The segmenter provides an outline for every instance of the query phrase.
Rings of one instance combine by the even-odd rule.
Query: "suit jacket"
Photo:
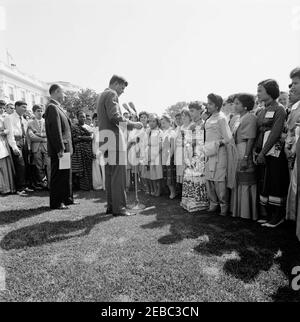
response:
[[[43,119],[41,120],[42,124],[42,128],[40,128],[38,121],[35,119],[28,123],[27,133],[28,141],[30,144],[30,150],[34,153],[38,152],[40,148],[43,152],[47,152],[47,138],[42,138],[35,134],[43,135],[41,136],[46,136],[45,122]]]
[[[55,157],[60,151],[69,152],[73,155],[73,145],[71,131],[71,122],[66,113],[61,107],[59,103],[51,99],[50,100],[46,107],[45,116],[45,123],[47,139],[48,147],[48,155],[51,157]]]
[[[126,151],[127,147],[126,141],[125,141],[127,125],[127,120],[122,116],[121,109],[119,105],[118,96],[114,90],[108,88],[97,98],[97,111],[99,126],[100,135],[99,142],[100,146],[109,140],[108,147],[103,150],[116,151]],[[111,131],[114,136],[115,142],[107,137],[105,140],[104,137],[107,136],[103,130]],[[119,126],[124,124],[124,127]]]

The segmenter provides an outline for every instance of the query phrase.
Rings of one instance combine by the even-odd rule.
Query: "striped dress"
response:
[[[72,156],[72,172],[76,179],[78,179],[79,185],[79,189],[88,191],[92,189],[92,182],[93,184],[92,175],[92,168],[93,156],[92,141],[86,141],[80,140],[75,143],[75,150]],[[79,136],[87,136],[92,137],[91,133],[87,129],[77,124],[72,127],[72,135],[73,139],[78,139]]]

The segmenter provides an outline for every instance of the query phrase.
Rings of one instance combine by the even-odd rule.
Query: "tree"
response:
[[[173,119],[174,119],[176,114],[182,111],[183,108],[188,106],[189,103],[185,102],[177,102],[177,103],[167,108],[165,112],[167,114]]]
[[[68,91],[65,93],[66,95],[64,106],[69,113],[71,118],[75,117],[78,112],[79,111],[83,111],[88,114],[93,114],[95,111],[96,106],[97,94],[94,90],[90,89],[81,89],[81,90],[77,92],[73,91]]]

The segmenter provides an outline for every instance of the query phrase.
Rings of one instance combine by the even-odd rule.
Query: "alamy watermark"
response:
[[[100,150],[103,154],[105,163],[112,165],[127,165],[136,166],[140,164],[148,166],[170,165],[172,154],[173,154],[176,165],[184,165],[185,163],[184,157],[186,149],[188,149],[190,155],[195,157],[196,153],[204,155],[205,145],[203,147],[203,131],[197,128],[193,130],[185,130],[177,140],[175,143],[175,138],[171,136],[167,138],[159,135],[157,131],[152,135],[150,129],[148,132],[139,134],[133,139],[128,140],[127,123],[119,123],[119,133],[109,130],[100,130],[99,135],[99,143]]]
[[[292,270],[292,274],[293,278],[291,284],[291,288],[295,291],[300,291],[300,266],[295,266]]]

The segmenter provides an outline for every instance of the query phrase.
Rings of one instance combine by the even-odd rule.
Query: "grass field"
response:
[[[105,192],[81,192],[75,195],[80,204],[72,207],[66,211],[53,211],[48,208],[48,198],[46,193],[33,194],[29,197],[10,196],[0,197],[0,265],[5,268],[6,290],[0,292],[1,301],[198,301],[300,301],[300,294],[290,288],[292,267],[300,264],[300,245],[295,236],[295,226],[291,223],[286,223],[276,230],[269,230],[249,221],[209,214],[189,214],[179,207],[179,201],[170,201],[164,197],[158,198],[141,195],[141,201],[149,207],[155,205],[155,208],[127,218],[105,215]],[[129,195],[129,201],[133,199],[133,195]]]

